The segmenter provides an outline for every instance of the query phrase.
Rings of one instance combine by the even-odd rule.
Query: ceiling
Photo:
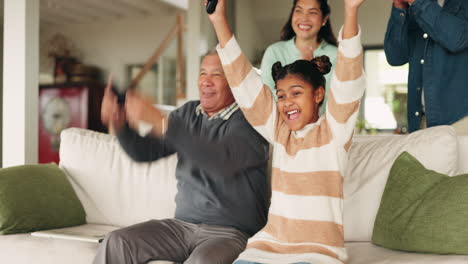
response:
[[[41,25],[68,24],[83,24],[101,22],[110,22],[123,19],[139,18],[147,16],[153,16],[175,9],[187,9],[188,4],[188,0],[40,0],[40,19]],[[4,0],[0,0],[1,4],[2,10]]]
[[[160,14],[172,13],[176,10],[187,10],[189,1],[203,1],[201,0],[35,0],[40,2],[40,17],[42,26],[48,26],[68,24],[84,24],[100,22],[112,22],[124,19],[141,18],[147,16],[157,16]],[[278,40],[280,31],[287,18],[292,6],[292,0],[250,0],[252,4],[253,13],[262,38],[267,44]],[[378,32],[385,32],[387,19],[390,13],[391,4],[382,5],[381,1],[369,1],[363,7],[360,13],[365,14],[361,18],[361,24],[368,27],[372,34],[365,35],[364,43],[383,43],[383,37]],[[343,8],[342,0],[334,0],[329,2],[332,9],[332,17],[335,34],[337,33],[342,22]],[[0,0],[0,14],[3,14],[3,4],[4,0]]]
[[[188,6],[188,1],[198,1],[202,2],[202,0],[35,0],[40,2],[40,23],[41,27],[46,27],[60,25],[90,24],[103,22],[110,23],[126,19],[134,19],[161,15],[169,13],[174,13],[175,10],[187,10]],[[261,38],[265,40],[269,43],[277,40],[279,35],[280,30],[288,16],[288,12],[291,7],[291,0],[251,0],[254,12],[256,21],[261,33]],[[0,14],[3,14],[3,4],[5,0],[0,0]],[[257,10],[262,10],[268,5],[268,12],[257,12]]]

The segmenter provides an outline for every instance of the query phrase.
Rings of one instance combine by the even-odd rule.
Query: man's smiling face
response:
[[[227,107],[235,101],[224,73],[219,56],[215,54],[206,55],[201,64],[198,82],[200,101],[203,110],[210,116]]]

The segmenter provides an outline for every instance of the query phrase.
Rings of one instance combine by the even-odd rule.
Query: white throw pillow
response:
[[[173,218],[175,211],[175,205],[176,185],[175,170],[177,159],[175,155],[153,162],[138,163],[133,161],[121,148],[116,138],[107,134],[99,133],[83,129],[71,128],[63,131],[61,135],[60,158],[60,167],[65,171],[85,209],[88,223],[105,224],[119,226],[126,226],[153,219]]]
[[[453,129],[449,126],[440,126],[419,131],[403,136],[376,136],[356,137],[350,151],[344,182],[344,221],[345,241],[370,241],[376,216],[391,167],[396,159],[403,151],[407,151],[421,162],[426,168],[450,175],[456,175],[458,168],[458,153],[457,138]]]

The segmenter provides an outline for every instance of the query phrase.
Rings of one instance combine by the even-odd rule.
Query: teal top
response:
[[[279,60],[283,66],[292,63],[297,60],[302,59],[302,55],[295,45],[295,37],[290,40],[276,42],[269,46],[265,52],[262,60],[261,71],[263,83],[268,86],[275,96],[273,97],[276,98],[275,84],[272,77],[272,65]],[[319,46],[314,52],[314,57],[325,55],[329,57],[333,65],[331,72],[325,75],[326,83],[326,92],[324,102],[320,110],[320,113],[324,113],[330,85],[331,74],[335,65],[337,53],[337,47],[323,40]]]

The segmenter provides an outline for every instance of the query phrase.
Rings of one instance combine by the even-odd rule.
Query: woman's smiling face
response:
[[[291,130],[296,131],[301,129],[308,124],[316,122],[318,119],[319,105],[324,97],[324,88],[320,87],[314,90],[311,84],[303,80],[300,76],[289,74],[285,76],[285,78],[281,79],[276,82],[277,92],[276,92],[278,100],[277,107],[281,117],[288,125]]]
[[[298,38],[309,40],[310,39],[316,38],[322,26],[326,21],[327,18],[324,18],[320,8],[320,3],[316,0],[298,0],[294,9],[292,18],[291,25]]]

